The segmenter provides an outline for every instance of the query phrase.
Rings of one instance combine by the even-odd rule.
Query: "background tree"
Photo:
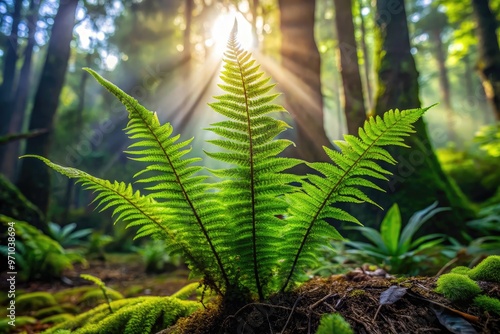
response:
[[[486,94],[491,103],[497,121],[500,121],[500,50],[496,30],[498,26],[497,20],[490,8],[488,0],[472,0],[472,4],[477,24],[477,33],[479,44],[479,58],[477,67],[481,77]]]
[[[66,0],[61,2],[55,17],[46,57],[35,98],[30,120],[29,129],[46,129],[50,131],[34,139],[28,139],[26,147],[26,154],[39,154],[47,157],[50,152],[51,136],[54,118],[59,102],[59,96],[63,85],[70,53],[70,45],[78,0]],[[50,175],[48,170],[38,163],[22,163],[18,184],[19,188],[28,199],[46,213],[48,208],[50,193]],[[38,227],[44,229],[43,225]]]
[[[301,0],[279,0],[280,18],[280,27],[282,36],[281,55],[283,68],[290,74],[287,79],[291,85],[282,84],[286,97],[286,107],[295,119],[294,128],[296,132],[295,142],[302,158],[307,161],[324,160],[326,156],[321,146],[331,146],[330,142],[324,130],[323,109],[323,100],[320,75],[321,61],[314,34],[315,16],[315,1]]]
[[[432,147],[427,131],[425,122],[423,120],[416,123],[416,133],[408,138],[407,143],[413,149],[405,151],[400,149],[393,149],[392,154],[399,162],[398,166],[392,169],[393,175],[389,183],[388,194],[382,202],[382,207],[387,208],[393,203],[398,203],[401,210],[403,221],[407,221],[412,213],[419,209],[427,207],[433,200],[438,200],[441,206],[450,206],[452,210],[447,219],[442,219],[436,223],[435,227],[452,235],[458,235],[457,223],[466,221],[472,214],[462,193],[442,170]],[[411,50],[404,0],[377,0],[376,29],[377,38],[375,51],[378,77],[375,107],[375,111],[378,116],[390,109],[408,109],[420,107],[419,93],[418,74]],[[426,193],[431,196],[421,196]]]
[[[335,21],[337,30],[338,46],[340,57],[340,62],[339,66],[343,85],[343,106],[346,118],[348,133],[357,135],[359,126],[360,128],[366,119],[366,111],[364,101],[363,88],[359,69],[357,47],[354,30],[352,11],[352,4],[351,0],[334,0],[335,8]]]

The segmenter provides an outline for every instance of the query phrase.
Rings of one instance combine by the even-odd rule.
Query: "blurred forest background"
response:
[[[298,146],[288,153],[312,162],[326,159],[322,149],[349,132],[354,135],[367,117],[394,108],[406,109],[438,103],[417,126],[417,133],[408,140],[412,150],[393,150],[400,163],[387,187],[387,195],[377,195],[383,208],[398,202],[405,222],[416,211],[438,201],[440,206],[452,207],[430,229],[458,236],[466,221],[475,218],[482,207],[500,202],[499,142],[500,96],[500,57],[497,28],[500,17],[500,0],[125,0],[0,0],[0,159],[1,183],[0,214],[27,221],[46,232],[49,220],[63,226],[75,222],[79,228],[91,228],[113,235],[118,249],[131,241],[121,225],[113,232],[111,216],[93,211],[91,192],[84,191],[71,180],[52,173],[38,161],[17,159],[22,154],[39,154],[61,164],[79,168],[99,177],[127,181],[140,167],[122,153],[130,143],[122,132],[128,116],[120,104],[81,69],[91,67],[136,98],[149,109],[157,111],[161,122],[171,122],[183,138],[195,137],[192,155],[202,155],[208,133],[201,130],[218,119],[206,104],[220,92],[217,86],[222,54],[235,17],[238,22],[241,44],[252,51],[264,70],[278,83],[277,90],[284,93],[279,100],[291,112],[286,120],[294,126],[287,134]],[[367,226],[377,226],[385,213],[367,208],[354,214]]]

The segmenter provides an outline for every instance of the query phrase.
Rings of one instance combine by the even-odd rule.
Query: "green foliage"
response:
[[[152,240],[141,247],[138,251],[141,255],[145,264],[145,271],[148,273],[161,273],[166,271],[170,268],[172,270],[181,264],[181,260],[179,256],[172,256],[169,254],[165,243],[160,240]]]
[[[450,273],[448,274],[441,275],[437,281],[437,286],[435,291],[444,295],[444,296],[452,301],[469,300],[473,298],[480,293],[481,293],[481,289],[477,283],[467,276],[461,274],[455,273]]]
[[[383,117],[370,118],[359,131],[359,138],[349,135],[342,141],[335,142],[341,151],[335,151],[325,148],[333,163],[308,163],[319,174],[300,177],[284,172],[302,161],[277,156],[293,142],[275,138],[289,126],[285,123],[268,115],[272,112],[284,112],[283,107],[271,103],[278,95],[267,93],[274,87],[263,74],[248,52],[241,50],[237,42],[235,28],[229,41],[221,77],[224,83],[219,86],[227,93],[216,98],[217,102],[209,104],[215,111],[227,117],[225,121],[212,124],[210,130],[220,137],[209,141],[221,149],[217,152],[205,152],[210,157],[231,165],[227,168],[209,171],[220,179],[215,184],[208,183],[197,158],[186,158],[191,140],[180,141],[170,124],[160,124],[156,114],[147,110],[134,99],[90,69],[87,70],[126,106],[129,114],[129,122],[125,131],[134,142],[127,152],[133,159],[148,164],[136,174],[137,182],[145,184],[146,188],[143,194],[124,182],[103,180],[76,169],[57,165],[42,157],[36,157],[58,172],[76,180],[86,188],[96,192],[96,200],[101,210],[112,208],[115,220],[127,222],[129,227],[138,227],[136,237],[152,236],[164,241],[170,254],[181,254],[195,274],[203,275],[204,283],[223,296],[232,294],[245,298],[257,296],[260,300],[279,290],[284,290],[302,278],[302,269],[316,262],[316,251],[324,245],[326,239],[342,239],[335,228],[325,221],[329,219],[359,223],[355,217],[333,205],[340,203],[375,203],[359,187],[381,189],[367,178],[386,180],[389,172],[378,164],[396,162],[384,147],[388,145],[406,146],[403,139],[414,131],[412,125],[422,116],[426,109],[388,111]],[[291,187],[292,181],[302,187]]]
[[[83,243],[82,239],[88,236],[92,233],[92,229],[85,229],[75,230],[77,226],[76,223],[71,223],[63,227],[53,222],[48,223],[49,232],[50,236],[56,241],[64,247],[70,247],[82,245]]]
[[[340,314],[336,313],[326,314],[321,317],[320,324],[315,334],[352,334],[353,331],[349,324]]]
[[[475,305],[482,309],[482,310],[490,313],[494,313],[498,315],[500,315],[500,300],[495,298],[483,295],[482,295],[475,297],[473,301]]]
[[[63,323],[67,321],[72,321],[70,320],[74,319],[74,315],[66,313],[60,313],[62,314],[58,314],[47,317],[40,321],[40,323],[45,324],[45,323],[56,324]]]
[[[57,302],[52,294],[45,292],[35,292],[31,293],[23,294],[16,298],[16,307],[17,311],[22,312],[28,310],[34,310],[41,309],[47,307],[56,306]]]
[[[19,269],[19,278],[23,280],[34,280],[38,279],[47,280],[60,277],[65,269],[72,268],[72,263],[77,262],[84,262],[83,257],[79,254],[67,251],[56,241],[52,239],[33,226],[25,222],[16,220],[0,215],[0,220],[5,226],[9,222],[15,222],[16,240],[16,265]],[[8,251],[7,247],[2,245],[0,248],[0,254],[7,256]]]
[[[473,237],[464,231],[462,233],[463,237],[467,243],[465,244],[454,238],[449,237],[450,245],[446,246],[442,253],[449,258],[455,258],[459,259],[463,258],[467,258],[470,263],[469,266],[476,264],[486,256],[497,254],[500,247],[500,204],[494,204],[480,210],[478,219],[468,222],[467,226],[479,232],[480,233],[478,237]]]
[[[474,139],[480,146],[480,148],[486,152],[492,157],[496,158],[500,158],[500,123],[488,125],[481,128],[476,135]]]
[[[415,235],[422,226],[426,222],[435,215],[440,212],[448,210],[448,208],[436,208],[438,203],[436,202],[428,207],[413,214],[409,221],[401,231],[401,216],[399,210],[398,205],[394,204],[389,210],[383,220],[380,227],[380,232],[372,228],[366,227],[352,227],[357,230],[370,241],[370,243],[354,241],[348,241],[346,245],[356,248],[347,252],[370,259],[376,263],[382,263],[388,265],[393,273],[400,273],[413,274],[412,270],[416,270],[421,269],[418,264],[426,259],[424,252],[442,243],[443,239],[441,235],[437,234],[426,235],[413,240]]]
[[[496,255],[491,255],[493,256],[489,256],[480,263],[475,267],[470,270],[468,274],[471,279],[478,281],[488,281],[493,282],[500,283],[500,256]]]
[[[171,296],[179,299],[184,300],[195,294],[200,287],[200,283],[192,283],[185,286]]]
[[[101,292],[93,291],[91,290],[85,293],[82,297],[82,302],[92,301],[94,304],[96,300],[102,299],[99,297],[103,297],[107,304],[111,313],[114,312],[111,306],[111,301],[114,300],[123,299],[123,296],[118,292],[114,290],[107,287],[104,282],[98,278],[94,276],[86,274],[81,274],[80,277],[84,279],[92,282],[98,286]]]
[[[155,333],[175,323],[179,317],[187,316],[199,308],[201,304],[193,301],[185,301],[172,297],[137,297],[114,301],[110,303],[115,313],[110,313],[108,306],[103,304],[74,318],[55,326],[44,332],[46,334],[57,333],[61,330],[68,330],[75,334],[98,334],[102,333],[117,334],[136,334]]]

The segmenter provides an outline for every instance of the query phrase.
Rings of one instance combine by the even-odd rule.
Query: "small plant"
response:
[[[113,298],[115,300],[118,299],[122,299],[123,297],[121,294],[107,287],[104,282],[98,278],[94,276],[87,274],[81,274],[80,277],[84,279],[92,282],[98,286],[108,306],[110,313],[114,312],[111,306],[111,302]],[[88,293],[91,292],[90,290],[87,294],[82,297],[84,300],[89,298],[89,297]]]
[[[398,273],[413,274],[412,270],[418,270],[418,263],[424,260],[427,257],[422,255],[424,251],[441,244],[443,240],[442,234],[432,234],[424,236],[414,240],[415,235],[424,223],[438,213],[450,209],[446,208],[436,208],[438,203],[436,202],[428,207],[412,215],[405,227],[401,231],[402,223],[398,205],[394,204],[389,210],[383,220],[380,227],[380,232],[372,228],[366,227],[352,227],[357,230],[371,242],[348,241],[347,245],[356,249],[346,251],[349,253],[355,254],[364,258],[368,258],[377,263],[381,262],[390,267],[391,272]]]
[[[168,252],[167,247],[163,241],[159,240],[154,240],[147,243],[138,250],[141,255],[145,264],[145,269],[146,273],[161,273],[169,270],[173,270],[181,264],[180,256],[171,256]]]
[[[16,236],[16,263],[19,267],[19,277],[23,280],[48,280],[61,277],[64,270],[72,268],[72,264],[76,262],[85,262],[84,258],[79,254],[65,250],[58,242],[52,239],[33,226],[23,221],[17,221],[11,218],[0,215],[0,222],[6,224],[9,222],[15,222]],[[7,257],[8,250],[6,246],[0,246],[0,253]]]
[[[326,314],[321,317],[320,324],[315,334],[353,334],[353,330],[349,324],[340,314],[336,313]]]
[[[63,227],[53,222],[49,222],[48,225],[49,233],[52,238],[59,243],[65,248],[84,245],[82,239],[88,236],[92,233],[92,229],[85,229],[75,230],[77,226],[76,223],[71,223]]]
[[[437,281],[437,286],[435,291],[444,295],[444,296],[452,301],[461,301],[473,299],[476,296],[482,291],[478,284],[473,280],[467,276],[460,274],[452,273],[441,275]]]

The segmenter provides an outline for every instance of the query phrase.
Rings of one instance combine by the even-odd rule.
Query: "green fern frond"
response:
[[[178,142],[180,135],[173,135],[173,127],[168,123],[161,125],[156,114],[146,109],[133,98],[114,85],[90,69],[85,69],[102,85],[122,102],[129,112],[129,121],[125,130],[131,140],[135,141],[125,153],[132,154],[134,160],[148,163],[146,168],[138,172],[135,177],[147,174],[145,178],[137,180],[147,184],[151,197],[159,201],[159,205],[168,207],[168,211],[164,212],[164,221],[168,221],[169,230],[176,231],[176,240],[189,246],[198,262],[204,263],[203,269],[212,276],[221,276],[228,287],[229,280],[218,249],[226,247],[225,238],[212,238],[216,234],[224,234],[223,221],[219,211],[212,209],[218,205],[214,195],[206,192],[208,185],[204,183],[206,176],[195,176],[203,167],[192,165],[202,159],[198,158],[182,158],[191,150],[187,148],[191,140]],[[143,236],[148,232],[145,226]]]
[[[285,255],[295,251],[294,257],[288,257],[290,269],[282,289],[285,289],[296,272],[297,268],[315,261],[316,257],[312,252],[326,242],[324,238],[342,239],[337,230],[326,222],[325,218],[332,218],[341,221],[346,221],[361,224],[356,218],[342,209],[331,207],[338,202],[359,203],[366,202],[378,205],[358,187],[365,187],[383,191],[379,186],[366,179],[367,176],[378,179],[386,180],[391,173],[379,165],[381,162],[391,164],[397,162],[383,146],[392,145],[407,146],[404,142],[404,138],[414,132],[412,124],[418,120],[428,108],[399,111],[388,111],[382,118],[378,116],[369,118],[359,130],[359,138],[351,135],[345,135],[345,141],[335,141],[341,151],[334,151],[328,148],[323,148],[334,164],[318,163],[309,163],[308,165],[322,174],[323,178],[316,175],[308,175],[302,186],[303,192],[294,193],[289,195],[290,205],[287,236],[288,242],[283,244]]]
[[[223,152],[206,152],[207,156],[235,166],[211,172],[217,176],[226,179],[219,183],[220,195],[226,205],[226,211],[231,223],[229,228],[235,232],[233,247],[226,256],[236,257],[239,270],[238,280],[240,284],[258,293],[260,299],[264,298],[273,282],[274,271],[278,265],[279,255],[275,250],[279,244],[283,242],[282,230],[284,222],[276,217],[285,213],[288,207],[282,195],[292,190],[288,183],[299,180],[293,175],[282,173],[286,169],[293,167],[300,161],[294,159],[276,158],[280,153],[293,143],[287,140],[274,138],[289,127],[286,123],[268,116],[272,112],[287,112],[282,106],[271,103],[278,95],[266,95],[275,85],[269,83],[270,78],[261,78],[263,74],[252,59],[250,53],[241,49],[236,39],[236,25],[230,38],[224,60],[224,70],[220,78],[225,83],[218,86],[227,93],[216,97],[217,102],[209,104],[215,111],[230,119],[214,124],[208,129],[223,138],[207,141],[222,148]]]

